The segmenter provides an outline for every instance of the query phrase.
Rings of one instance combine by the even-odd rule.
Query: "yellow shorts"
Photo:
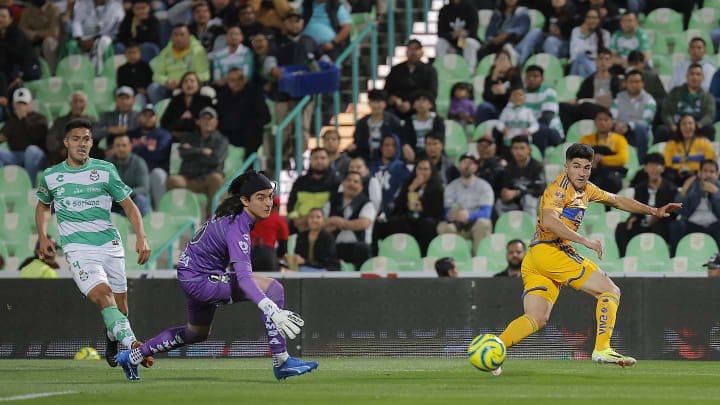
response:
[[[557,299],[560,288],[563,284],[579,290],[588,278],[598,267],[595,263],[577,253],[570,244],[540,243],[529,249],[523,261],[521,271],[524,287],[522,296],[523,300],[526,294],[533,294],[538,295],[547,299],[554,305]]]

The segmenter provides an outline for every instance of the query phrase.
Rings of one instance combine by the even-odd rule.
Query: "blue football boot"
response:
[[[301,375],[310,372],[318,367],[318,362],[305,362],[299,359],[293,357],[289,357],[283,365],[274,367],[274,374],[277,380],[281,380],[285,379],[289,377]]]
[[[142,379],[139,376],[138,365],[133,364],[130,360],[130,356],[131,350],[127,350],[119,354],[118,354],[116,359],[118,364],[120,365],[125,373],[126,377],[131,381],[137,381]]]

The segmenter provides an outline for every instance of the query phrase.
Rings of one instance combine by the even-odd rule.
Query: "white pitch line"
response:
[[[60,395],[73,394],[78,392],[74,391],[65,391],[63,392],[51,392],[31,394],[21,395],[8,397],[0,398],[0,402],[15,401],[31,399]]]

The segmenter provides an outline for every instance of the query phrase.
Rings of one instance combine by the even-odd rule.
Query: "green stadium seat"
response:
[[[32,233],[31,227],[34,225],[34,221],[30,221],[18,213],[5,213],[0,219],[0,241],[3,241],[9,251],[9,255],[24,258],[30,256],[34,249],[28,249],[28,241]]]
[[[604,205],[599,203],[589,203],[584,215],[583,220],[583,224],[594,223],[600,222],[605,220],[605,214],[606,214]]]
[[[676,251],[676,256],[685,256],[689,258],[689,266],[692,268],[696,268],[701,269],[703,264],[709,260],[710,256],[720,251],[719,247],[713,238],[709,235],[702,233],[692,233],[684,236],[679,242]]]
[[[169,171],[169,175],[175,175],[179,173],[180,168],[182,161],[179,151],[180,147],[179,143],[176,142],[171,145],[170,160]]]
[[[676,52],[671,55],[666,55],[652,56],[653,66],[658,69],[660,75],[664,76],[667,75],[672,75],[673,70],[674,66],[678,65],[688,60],[689,56],[687,50],[683,53]]]
[[[444,149],[447,155],[453,160],[462,155],[468,152],[468,143],[466,138],[465,131],[457,121],[451,120],[445,120],[445,142]]]
[[[116,73],[118,68],[126,63],[126,59],[124,55],[115,55],[110,59],[106,60],[103,66],[103,70],[101,76],[106,78],[113,83],[117,82],[116,81]]]
[[[564,168],[566,161],[565,155],[567,150],[573,143],[571,142],[566,142],[551,149],[546,149],[545,155],[546,161],[550,164],[555,164],[559,165]]]
[[[528,242],[532,237],[535,231],[535,219],[531,217],[531,215],[523,211],[512,211],[502,214],[497,220],[494,231],[496,233],[504,233],[508,239],[519,239]]]
[[[123,242],[127,240],[129,235],[132,228],[130,221],[125,217],[117,213],[111,213],[111,221],[116,228],[117,228]]]
[[[642,233],[632,238],[627,245],[626,253],[626,257],[623,264],[624,271],[628,272],[639,271],[643,272],[648,271],[666,271],[667,269],[670,257],[668,245],[662,237],[653,233]],[[633,256],[635,259],[626,260]]]
[[[162,119],[162,117],[169,104],[171,99],[170,98],[166,98],[166,99],[161,100],[154,105],[156,114],[158,118],[158,120]]]
[[[542,30],[545,24],[546,19],[541,11],[534,9],[527,9],[530,17],[530,28],[537,28]]]
[[[475,80],[480,77],[484,86],[485,76],[490,75],[493,63],[495,58],[495,54],[490,54],[485,56],[479,61],[475,75]],[[482,98],[478,99],[476,97],[476,101],[482,100]]]
[[[659,143],[651,145],[649,148],[647,153],[656,153],[663,154],[665,146],[666,146],[667,142],[659,142]]]
[[[224,174],[226,179],[232,179],[236,172],[242,165],[244,161],[245,156],[245,152],[244,148],[232,145],[229,145],[228,156],[225,161],[224,170]]]
[[[436,273],[435,264],[438,259],[438,258],[431,256],[427,256],[423,258],[422,259],[423,272]]]
[[[673,53],[687,54],[689,46],[689,42],[692,38],[699,37],[705,40],[706,46],[708,50],[708,54],[713,54],[713,47],[710,35],[705,31],[698,29],[689,29],[686,31],[677,33],[666,39],[674,41]]]
[[[57,109],[54,111],[58,113],[53,115],[53,110],[49,104],[43,103],[38,100],[32,100],[32,110],[44,116],[49,124],[53,122],[56,115],[60,115]],[[68,108],[69,110],[69,105]]]
[[[487,272],[498,272],[504,269],[507,265],[506,255],[507,243],[514,238],[507,237],[504,233],[493,233],[485,238],[480,242],[475,256],[473,259],[473,270],[481,271],[479,270],[483,267],[475,267],[484,265]],[[481,257],[485,258],[485,263],[481,263],[476,260],[477,257]]]
[[[450,102],[449,98],[441,98],[439,96],[435,103],[436,112],[442,117],[447,117],[448,115],[449,108]]]
[[[622,272],[622,268],[620,264],[619,250],[616,244],[614,235],[610,236],[603,233],[593,233],[589,235],[586,235],[589,239],[598,240],[602,243],[603,249],[603,255],[602,260],[599,260],[596,252],[580,244],[572,243],[578,253],[594,262],[605,271],[612,272]]]
[[[32,187],[30,178],[23,167],[14,165],[8,165],[0,169],[0,197],[4,200],[5,204],[13,207],[27,204],[27,193]]]
[[[477,35],[480,40],[484,41],[486,33],[487,28],[493,14],[493,10],[483,9],[478,11],[478,26]]]
[[[683,30],[683,18],[681,14],[676,11],[669,8],[659,8],[652,11],[648,14],[644,23],[644,28],[653,29],[659,32],[679,32]]]
[[[636,148],[628,144],[629,152],[629,159],[625,167],[627,170],[626,179],[632,179],[639,170],[641,170],[641,166],[639,160]]]
[[[720,18],[720,10],[710,7],[706,7],[692,11],[691,18],[689,24],[689,29],[697,29],[702,31],[709,32],[718,27],[718,21]]]
[[[551,184],[564,169],[564,166],[556,164],[545,164],[544,167],[545,176],[547,184]]]
[[[86,55],[69,55],[59,61],[56,70],[56,76],[61,77],[67,81],[73,89],[83,89],[89,80],[87,79],[94,77],[94,72],[90,61]]]
[[[477,104],[483,101],[483,97],[484,87],[485,81],[485,77],[476,75],[473,79],[473,90],[474,102]]]
[[[85,108],[85,109],[84,113],[96,119],[99,119],[99,114],[94,104],[88,103]],[[66,115],[70,112],[70,107],[71,109],[69,102],[59,109],[58,116],[59,117]]]
[[[438,257],[436,258],[452,257],[457,265],[459,271],[467,271],[471,265],[471,247],[470,242],[455,234],[440,234],[431,241],[427,252],[427,256]]]
[[[480,124],[475,128],[473,136],[473,140],[477,140],[481,137],[485,135],[493,136],[493,130],[500,121],[492,119],[493,120],[487,120]]]
[[[68,104],[70,95],[72,91],[67,81],[60,77],[50,77],[52,78],[35,81],[35,82],[39,82],[36,92],[35,97],[38,100],[42,100],[42,104],[48,105],[53,113],[58,112],[63,106]]]
[[[432,66],[437,70],[439,82],[450,83],[454,83],[460,81],[465,81],[470,82],[471,78],[470,73],[471,69],[462,56],[455,54],[448,54],[441,57],[436,58]]]
[[[342,260],[340,260],[340,271],[345,272],[352,272],[356,271],[355,266],[351,263],[346,262]]]
[[[530,145],[531,149],[531,157],[536,160],[542,163],[544,161],[542,153],[539,148],[536,145],[531,143]]]
[[[397,272],[399,269],[399,267],[395,261],[386,257],[378,256],[369,259],[362,264],[360,271],[363,272]]]
[[[158,204],[159,212],[162,212],[173,218],[180,223],[190,220],[198,224],[202,216],[201,205],[196,195],[188,189],[173,189],[165,193]]]
[[[684,273],[691,272],[698,273],[700,272],[705,273],[707,268],[700,266],[696,266],[691,260],[691,259],[685,256],[675,256],[671,261],[670,271],[677,273]]]
[[[595,133],[596,132],[596,128],[593,120],[588,119],[584,119],[575,122],[571,125],[566,134],[565,143],[577,143],[583,136]]]
[[[128,234],[128,239],[124,241],[125,257],[125,266],[127,270],[145,270],[145,265],[140,265],[137,263],[138,259],[138,255],[136,251],[136,245],[137,239],[136,234]],[[149,265],[150,269],[154,269],[157,268],[157,260]],[[162,246],[154,246],[150,244],[151,249],[155,251]],[[168,267],[174,266],[171,263]],[[175,248],[174,252],[178,250]]]
[[[38,57],[38,60],[41,68],[42,74],[41,79],[43,79],[48,78],[52,76],[52,72],[50,72],[49,64],[47,62],[43,57]]]
[[[648,35],[650,43],[651,51],[651,55],[666,55],[669,51],[668,45],[664,35],[651,29],[644,29]]]
[[[105,77],[96,77],[92,82],[88,82],[92,85],[85,89],[90,99],[96,104],[107,105],[115,103],[115,93],[116,83]]]
[[[558,96],[558,102],[564,102],[576,99],[577,92],[583,80],[582,76],[572,75],[568,75],[559,79],[556,84],[555,88],[557,92]]]
[[[533,65],[537,65],[543,68],[544,72],[544,81],[547,86],[554,87],[555,83],[564,76],[563,67],[559,60],[554,55],[545,53],[541,53],[531,56],[525,63],[523,69],[523,76],[528,66]]]
[[[720,10],[720,0],[704,0],[703,5],[703,7],[709,8],[713,8],[717,10]]]
[[[403,233],[397,233],[389,236],[379,242],[378,247],[378,255],[393,259],[397,264],[400,270],[419,271],[422,267],[422,257],[420,248],[416,240],[412,235]]]

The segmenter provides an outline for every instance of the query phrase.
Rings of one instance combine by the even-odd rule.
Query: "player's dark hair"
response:
[[[526,248],[526,243],[519,239],[514,239],[510,241],[509,241],[506,246],[506,249],[510,247],[510,246],[514,244],[519,243],[523,246],[523,250],[527,249]]]
[[[542,76],[544,76],[544,71],[542,67],[534,64],[529,66],[528,67],[525,71],[526,74],[535,71],[533,72],[537,72]]]
[[[566,161],[569,162],[576,158],[586,159],[592,162],[594,154],[594,152],[591,145],[578,143],[575,143],[568,148],[566,152]]]
[[[74,129],[81,128],[87,129],[92,132],[93,124],[89,120],[82,118],[76,118],[67,123],[64,128],[66,138],[70,132]]]
[[[439,277],[449,277],[449,272],[455,267],[455,263],[452,257],[445,257],[436,261],[435,266],[436,271]]]
[[[240,198],[244,196],[249,199],[249,196],[244,195],[243,185],[244,186],[254,180],[260,174],[265,174],[262,172],[257,172],[254,170],[250,170],[245,172],[233,180],[228,189],[229,197],[222,202],[217,208],[215,212],[216,217],[232,216],[233,218],[242,213],[244,209],[244,205]]]
[[[701,169],[706,165],[708,164],[713,165],[716,171],[720,170],[718,167],[718,162],[714,161],[716,160],[708,159],[703,159],[700,166]]]
[[[651,153],[646,155],[644,162],[644,164],[654,164],[665,165],[665,161],[664,156],[658,153]]]

